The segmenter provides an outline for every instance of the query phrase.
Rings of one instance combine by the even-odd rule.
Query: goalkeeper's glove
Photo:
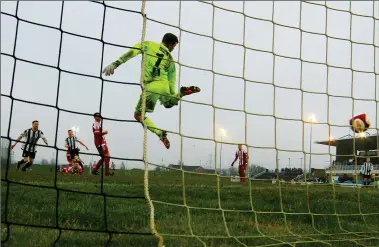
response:
[[[233,163],[230,165],[233,166],[235,164]]]
[[[114,73],[114,71],[121,63],[117,61],[114,62],[110,64],[106,67],[104,69],[102,72],[103,73],[107,76],[115,74]]]

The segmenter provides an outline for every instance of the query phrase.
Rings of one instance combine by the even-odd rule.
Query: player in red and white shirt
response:
[[[104,162],[105,164],[105,175],[107,176],[114,175],[110,173],[110,155],[106,140],[105,139],[105,135],[109,132],[106,130],[103,131],[102,124],[102,117],[100,113],[95,113],[94,115],[95,121],[92,126],[94,135],[94,142],[97,149],[101,158],[96,165],[92,167],[92,174],[97,175],[98,175],[98,170]]]
[[[62,169],[61,172],[63,174],[71,174],[82,175],[82,174],[84,171],[84,167],[82,166],[82,162],[79,157],[78,155],[75,155],[73,159],[72,159],[70,164]]]
[[[239,143],[237,152],[235,154],[235,158],[231,165],[232,167],[237,160],[238,158],[239,162],[238,160],[239,167],[238,168],[239,172],[240,180],[241,183],[245,183],[245,175],[246,177],[245,170],[247,169],[248,161],[248,156],[247,152],[242,149],[242,145],[240,144]]]

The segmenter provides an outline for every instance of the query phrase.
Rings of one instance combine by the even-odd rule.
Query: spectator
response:
[[[366,158],[366,162],[365,162],[362,164],[360,172],[363,178],[364,184],[364,186],[369,185],[371,183],[371,179],[372,163],[370,162],[370,158]]]

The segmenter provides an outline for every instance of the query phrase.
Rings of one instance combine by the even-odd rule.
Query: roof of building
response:
[[[370,134],[366,132],[363,136],[353,136],[349,134],[338,139],[334,139],[323,141],[318,141],[314,143],[325,145],[335,146],[352,145],[355,141],[355,145],[356,149],[370,150],[374,150],[379,148],[378,137],[378,133]]]

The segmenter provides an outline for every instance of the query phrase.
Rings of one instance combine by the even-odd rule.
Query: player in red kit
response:
[[[101,158],[96,165],[92,167],[92,174],[97,175],[98,175],[98,170],[102,165],[104,161],[105,164],[105,175],[107,176],[114,175],[110,173],[110,155],[106,140],[105,139],[105,135],[108,134],[108,131],[102,129],[102,117],[100,113],[95,113],[94,115],[95,121],[92,128],[93,128],[94,138],[94,142],[97,149]]]
[[[246,174],[245,172],[247,168],[248,162],[248,155],[246,151],[242,150],[242,145],[240,144],[239,143],[237,152],[235,154],[235,158],[231,165],[232,167],[237,160],[238,158],[239,162],[239,165],[238,170],[240,178],[240,182],[243,183],[245,183],[245,178]]]

